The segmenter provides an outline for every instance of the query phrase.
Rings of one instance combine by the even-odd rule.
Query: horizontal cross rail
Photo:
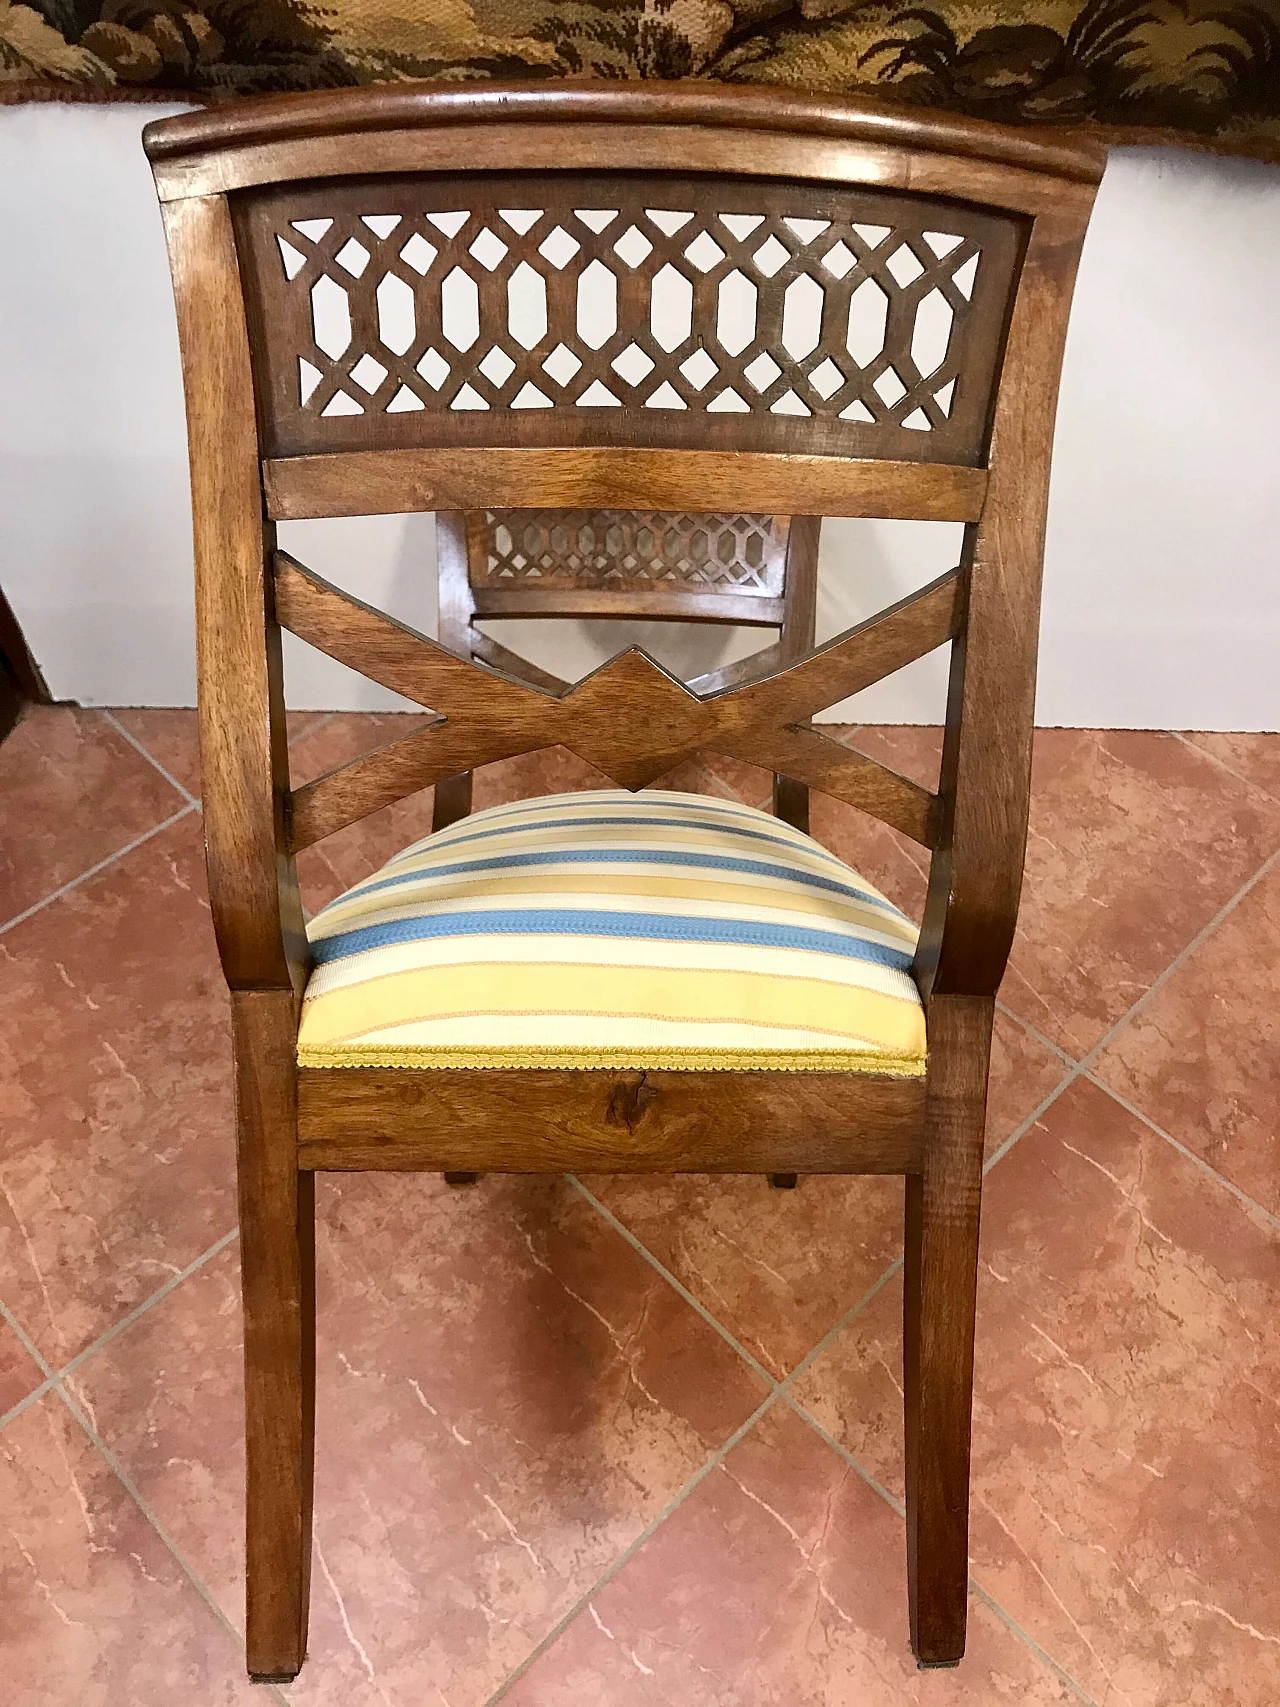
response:
[[[700,697],[635,647],[615,657],[583,681],[552,691],[527,684],[482,663],[457,658],[442,645],[335,588],[280,552],[275,563],[276,617],[286,629],[341,662],[436,713],[430,725],[310,783],[291,796],[291,846],[295,851],[451,774],[519,754],[561,744],[625,788],[640,789],[702,750],[724,753],[793,777],[877,816],[928,847],[937,840],[937,797],[872,759],[802,726],[811,715],[945,643],[956,634],[964,583],[959,569],[773,674]]]

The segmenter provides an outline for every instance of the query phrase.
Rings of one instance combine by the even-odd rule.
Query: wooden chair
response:
[[[197,568],[204,805],[212,908],[234,1019],[246,1350],[249,1670],[256,1678],[292,1678],[306,1654],[314,1369],[312,1178],[318,1169],[892,1172],[906,1176],[905,1366],[910,1637],[921,1664],[954,1664],[964,1651],[971,1385],[984,1112],[993,1006],[1015,926],[1026,832],[1041,557],[1056,389],[1074,273],[1102,162],[1099,150],[986,126],[750,87],[542,85],[381,87],[258,101],[172,118],[146,130],[170,247],[187,391]],[[295,881],[297,850],[403,796],[484,763],[561,742],[633,791],[702,750],[750,761],[870,812],[932,851],[928,899],[913,970],[927,1025],[927,1072],[298,1068],[296,1048],[310,953]],[[421,637],[320,581],[274,546],[281,518],[523,508],[897,517],[966,523],[961,564],[921,592],[784,667],[709,694],[692,693],[633,649],[560,694],[533,687]],[[280,674],[281,627],[440,714],[428,727],[296,790],[289,787]],[[806,726],[813,713],[948,642],[952,667],[940,786],[934,794]]]
[[[437,518],[440,642],[459,657],[474,658],[559,696],[570,686],[476,627],[485,618],[635,619],[778,628],[778,643],[737,663],[704,673],[686,684],[700,696],[722,691],[803,656],[814,644],[820,518],[606,511],[524,510],[441,513]],[[467,772],[436,783],[432,827],[441,830],[472,810],[471,774]],[[775,774],[773,790],[775,813],[801,830],[808,830],[808,791],[803,783]]]

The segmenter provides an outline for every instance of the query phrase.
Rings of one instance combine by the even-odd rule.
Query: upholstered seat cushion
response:
[[[540,798],[490,808],[416,843],[318,914],[309,927],[314,959],[301,1022],[298,1060],[305,1066],[747,1068],[924,1072],[926,1025],[909,968],[917,934],[912,922],[851,869],[810,838],[762,812],[725,800],[671,792],[610,790]]]

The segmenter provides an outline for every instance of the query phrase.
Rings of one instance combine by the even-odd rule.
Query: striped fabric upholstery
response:
[[[916,1074],[925,1071],[925,1018],[909,969],[917,928],[870,885],[809,837],[751,807],[699,795],[608,790],[526,800],[485,810],[413,845],[317,915],[309,927],[314,959],[300,1027],[299,1060],[304,1066],[513,1067],[856,1070]]]

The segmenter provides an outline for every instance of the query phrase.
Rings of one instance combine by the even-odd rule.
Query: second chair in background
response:
[[[687,684],[700,695],[725,690],[797,660],[814,644],[818,545],[822,518],[762,515],[520,509],[440,513],[436,521],[439,574],[439,640],[459,657],[479,660],[538,687],[559,693],[567,684],[483,631],[477,623],[497,619],[646,620],[778,629],[775,645],[695,678]],[[466,771],[436,784],[433,829],[439,830],[471,813],[472,775]],[[774,813],[800,830],[808,831],[809,788],[784,776],[774,776]]]

